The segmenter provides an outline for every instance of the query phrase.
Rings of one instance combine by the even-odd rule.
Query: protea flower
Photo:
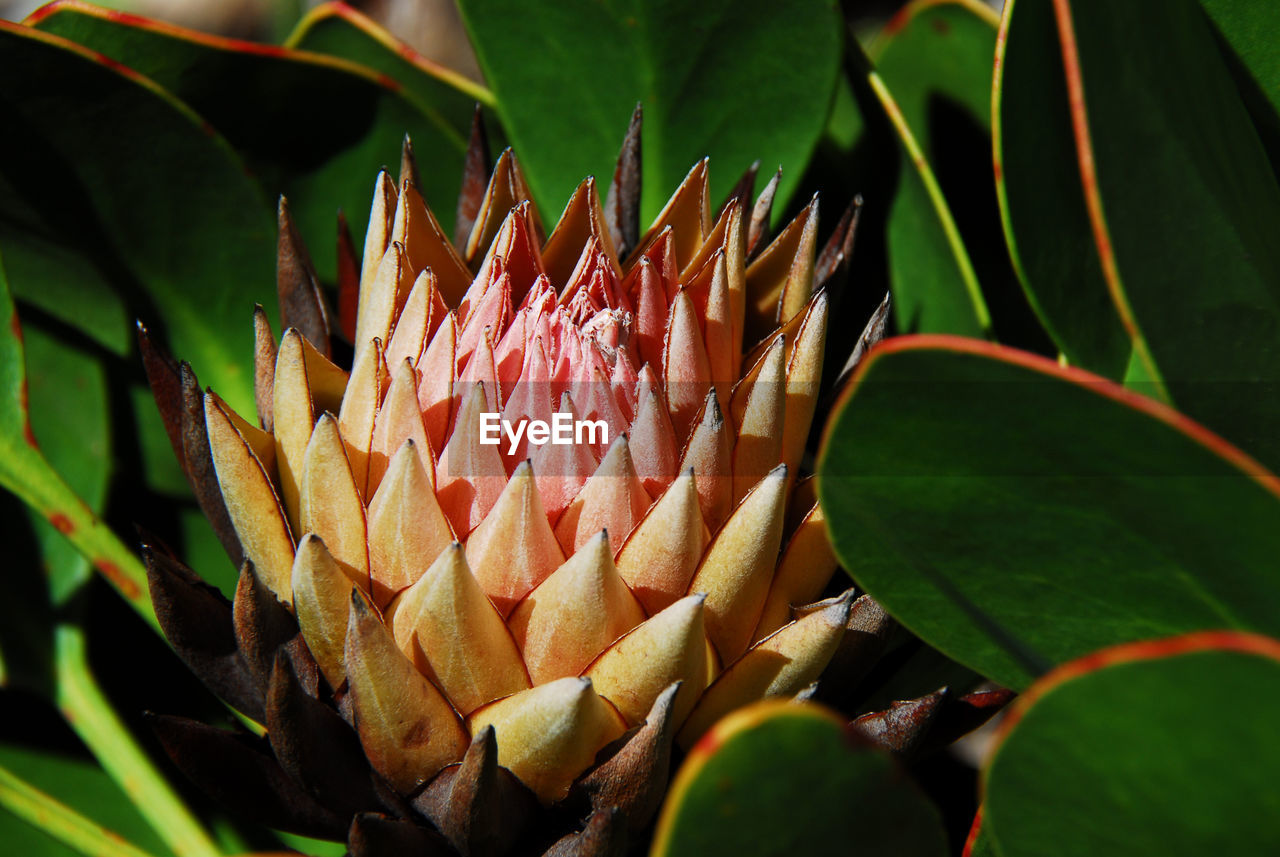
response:
[[[814,682],[838,648],[851,614],[852,592],[814,604],[837,567],[810,484],[797,478],[815,410],[827,331],[826,280],[840,267],[853,233],[848,216],[819,259],[816,199],[770,242],[763,241],[776,179],[749,208],[754,169],[715,213],[708,198],[708,163],[695,164],[643,239],[637,235],[638,115],[603,208],[592,178],[580,184],[547,238],[514,154],[504,151],[485,186],[483,132],[477,125],[458,217],[457,244],[450,243],[417,189],[408,147],[399,182],[378,174],[361,264],[346,245],[339,318],[331,314],[282,200],[278,283],[285,331],[277,342],[261,309],[255,314],[258,425],[233,411],[213,390],[201,393],[192,373],[144,347],[154,388],[203,507],[243,571],[233,607],[162,552],[149,552],[154,600],[175,649],[235,708],[267,728],[262,741],[167,717],[155,726],[175,759],[205,785],[276,824],[319,835],[350,833],[353,852],[383,841],[437,841],[424,817],[461,853],[500,853],[514,843],[532,806],[595,810],[586,831],[556,847],[595,850],[650,822],[665,787],[673,741],[688,748],[722,715],[751,701],[800,693]],[[521,851],[538,851],[557,838],[552,822],[519,836]],[[353,345],[350,370],[334,363],[339,322]]]

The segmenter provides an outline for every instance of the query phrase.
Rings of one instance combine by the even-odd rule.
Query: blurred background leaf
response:
[[[78,293],[111,293],[124,300],[131,316],[146,318],[178,342],[201,376],[240,409],[254,401],[243,356],[252,354],[251,307],[272,295],[273,223],[267,201],[224,140],[189,109],[151,84],[55,37],[0,23],[0,92],[8,128],[0,157],[0,244],[16,298],[30,301],[65,323],[58,311],[77,302],[73,298],[48,305],[41,298],[46,283],[74,283]],[[89,320],[90,329],[120,321],[113,315]]]
[[[96,766],[73,757],[14,744],[4,743],[0,745],[0,768],[14,775],[149,854],[161,857],[172,855],[117,786]],[[10,853],[36,855],[40,857],[68,857],[82,853],[37,827],[8,813],[0,813],[0,832]]]
[[[422,172],[423,192],[447,231],[451,226],[474,101],[442,82],[425,92],[433,101],[420,101],[416,91],[401,87],[397,81],[345,60],[296,53],[282,48],[229,41],[75,3],[46,6],[28,22],[102,53],[151,78],[189,106],[229,140],[272,199],[285,194],[321,278],[332,283],[336,275],[336,212],[345,212],[355,234],[363,237],[376,165],[397,165],[404,135],[413,137],[418,157],[433,168]]]
[[[1274,169],[1280,169],[1280,54],[1274,50],[1274,34],[1280,30],[1280,7],[1273,3],[1259,3],[1246,0],[1201,0],[1200,4],[1213,22],[1235,83],[1268,152]]]

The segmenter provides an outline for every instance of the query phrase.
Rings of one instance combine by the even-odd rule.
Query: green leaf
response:
[[[111,466],[106,374],[100,361],[84,350],[59,340],[32,323],[24,328],[27,358],[32,430],[51,469],[65,475],[66,483],[95,513],[100,515],[104,509]],[[62,604],[91,576],[90,562],[46,520],[32,512],[32,523],[38,539],[42,565],[53,603]]]
[[[1280,31],[1280,4],[1244,0],[1200,0],[1200,4],[1210,17],[1226,47],[1228,63],[1237,86],[1258,131],[1268,149],[1274,169],[1280,169],[1280,53],[1274,49],[1274,34]]]
[[[947,141],[925,131],[936,125],[944,111],[962,110],[969,121],[990,133],[991,69],[998,18],[990,7],[973,0],[928,0],[909,4],[887,24],[867,51],[881,76],[892,90],[907,123],[921,132],[921,146],[935,161],[944,151]]]
[[[1044,349],[1047,341],[1030,309],[1011,266],[1001,226],[991,158],[991,80],[998,19],[988,6],[973,0],[932,0],[908,4],[883,30],[868,52],[934,173],[951,212],[1002,342]],[[915,256],[912,245],[924,242],[928,237],[907,225],[891,227],[890,236],[908,262]],[[906,271],[898,278],[908,292],[926,289],[927,278]],[[897,208],[920,203],[918,194],[906,193]],[[921,311],[927,313],[934,300],[927,292],[921,299]],[[976,326],[952,327],[951,333],[978,333]],[[955,272],[956,262],[947,266]]]
[[[1131,857],[1138,854],[1190,857],[1213,853],[1263,857],[1280,851],[1280,830],[1274,822],[1280,809],[1280,786],[1274,774],[1280,763],[1280,740],[1274,727],[1280,716],[1280,643],[1270,638],[1227,633],[1208,633],[1123,647],[1068,665],[1036,685],[1010,715],[1005,739],[997,748],[985,774],[986,798],[983,826],[1005,857],[1049,857],[1087,854],[1096,857]]]
[[[284,832],[275,832],[282,843],[289,847],[312,857],[343,857],[348,853],[345,843],[341,843],[301,836]]]
[[[766,172],[783,165],[780,200],[785,202],[795,188],[825,122],[838,67],[841,31],[832,0],[805,0],[781,6],[768,0],[722,0],[693,4],[670,0],[577,0],[537,5],[519,0],[465,0],[460,4],[481,67],[498,101],[497,108],[540,205],[548,212],[559,212],[575,186],[589,173],[608,183],[634,104],[644,104],[642,218],[650,221],[693,164],[705,156],[712,157],[712,199],[721,200],[748,164],[759,158]]]
[[[55,530],[74,544],[143,617],[155,625],[155,618],[147,591],[145,571],[138,560],[52,468],[42,452],[31,426],[23,330],[12,300],[2,266],[0,266],[0,484],[29,507],[32,513],[48,521]],[[61,575],[63,592],[74,588],[74,569]],[[42,592],[37,602],[31,605],[32,613],[40,613],[48,592]],[[0,679],[7,680],[14,665],[4,661]],[[0,41],[7,31],[0,21]],[[30,618],[25,616],[17,624],[26,625]],[[41,632],[31,627],[24,627],[23,631]],[[54,580],[53,590],[59,591],[60,585]]]
[[[1059,349],[1070,362],[1117,381],[1123,379],[1132,351],[1132,341],[1115,311],[1095,247],[1076,158],[1067,90],[1051,3],[1038,1],[1021,4],[1008,0],[997,47],[994,130],[996,184],[1008,248],[1030,302]]]
[[[423,192],[446,231],[452,225],[472,107],[470,97],[457,94],[447,106],[423,101],[393,80],[347,60],[228,40],[90,6],[52,6],[30,19],[31,23],[100,52],[148,76],[191,106],[235,146],[270,195],[285,194],[321,278],[332,282],[336,275],[336,212],[344,210],[356,235],[364,234],[376,173],[382,166],[397,164],[404,134],[412,136],[424,183]],[[248,320],[253,302],[245,302],[241,324],[252,334]]]
[[[493,111],[495,97],[489,89],[420,55],[410,46],[397,38],[356,9],[341,2],[325,2],[315,7],[299,21],[284,45],[289,48],[323,54],[351,61],[388,76],[399,84],[424,109],[428,109],[454,128],[468,135],[476,104],[482,105],[490,151],[494,154],[507,146],[506,137]],[[447,198],[439,201],[440,213],[453,217],[454,211]]]
[[[0,159],[0,250],[12,264],[18,294],[30,294],[59,279],[78,283],[84,292],[113,291],[127,298],[137,313],[163,329],[201,376],[239,410],[247,409],[253,401],[250,376],[245,366],[254,344],[250,314],[254,302],[273,303],[274,226],[270,207],[227,143],[190,111],[147,81],[53,35],[0,23],[0,95],[7,127]]]
[[[888,204],[886,235],[890,279],[898,330],[902,332],[942,332],[985,337],[992,323],[974,269],[950,208],[920,142],[885,83],[853,41],[849,41],[847,67],[855,91],[866,90],[859,101],[886,116],[898,146],[898,183]]]
[[[492,107],[495,98],[489,90],[452,70],[428,60],[356,9],[340,2],[326,2],[315,7],[299,21],[285,43],[287,48],[324,54],[352,61],[387,75],[398,83],[422,105],[432,108],[453,128],[468,129],[476,102]]]
[[[1010,688],[1022,689],[1043,669],[1110,644],[1206,628],[1233,627],[1280,634],[1280,579],[1270,572],[1280,551],[1280,481],[1244,454],[1181,415],[1099,378],[1022,352],[970,340],[940,337],[900,337],[870,352],[832,416],[818,464],[819,492],[837,553],[854,578],[908,629],[945,654]]]
[[[1114,305],[1132,336],[1134,351],[1175,405],[1273,465],[1280,463],[1280,397],[1275,394],[1280,378],[1280,244],[1273,239],[1280,222],[1280,188],[1220,52],[1208,21],[1195,0],[1135,0],[1121,4],[1096,0],[1056,0],[1056,28],[1045,20],[1047,3],[1012,3],[1008,42],[1010,56],[1025,36],[1036,43],[1020,50],[1064,54],[1063,76],[1055,84],[1042,62],[1037,74],[1023,65],[1020,87],[1062,87],[1081,103],[1073,124],[1078,158],[1060,161],[1061,148],[1021,154],[1035,159],[1040,174],[1076,171],[1082,180],[1097,257]],[[1017,70],[1011,56],[1005,74],[1011,82]],[[1013,122],[1014,104],[1004,111]]]
[[[975,820],[975,827],[971,830],[961,857],[1001,857],[995,846],[991,835],[986,827],[982,826],[980,818]]]
[[[68,807],[81,816],[125,838],[135,846],[155,855],[171,854],[124,795],[99,767],[81,759],[4,742],[0,747],[0,770],[9,775],[3,778],[6,795],[15,784],[10,780],[15,776]],[[52,834],[43,831],[7,811],[0,811],[0,837],[9,853],[59,857],[80,854]]]
[[[917,790],[887,753],[847,738],[841,718],[819,706],[786,702],[765,702],[743,709],[724,719],[693,748],[670,788],[655,834],[651,857],[714,857],[718,855],[752,855],[756,857],[821,854],[895,855],[899,857],[930,857],[946,854],[946,840],[937,811]]]

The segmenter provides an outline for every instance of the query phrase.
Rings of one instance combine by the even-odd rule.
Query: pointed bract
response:
[[[357,597],[353,598],[344,655],[358,734],[372,765],[396,789],[405,794],[431,779],[441,768],[461,758],[468,744],[467,736],[449,703],[400,651],[390,633],[370,606]]]
[[[503,620],[484,594],[468,567],[460,544],[448,545],[420,578],[393,601],[387,612],[387,621],[399,648],[419,664],[419,669],[444,691],[454,708],[464,715],[491,701],[530,687],[529,680],[515,643]]]
[[[826,518],[821,506],[815,504],[790,538],[779,562],[754,638],[759,641],[791,620],[792,606],[807,604],[816,600],[831,579],[838,565],[827,531]]]
[[[344,649],[352,592],[356,585],[339,567],[320,537],[307,533],[299,543],[291,576],[294,598],[294,607],[299,627],[322,673],[332,689],[336,691],[345,683]]]
[[[593,681],[598,692],[612,703],[630,726],[641,725],[660,694],[674,682],[681,682],[681,689],[673,703],[673,722],[678,729],[708,684],[708,671],[703,613],[704,595],[689,595],[657,613],[622,637],[592,662],[583,674]]]
[[[456,212],[453,244],[456,248],[465,246],[482,203],[486,186],[489,179],[487,171],[490,160],[488,138],[483,119],[481,106],[477,104],[474,111],[466,155],[464,160],[463,175]]]
[[[290,576],[294,555],[294,541],[275,489],[262,463],[236,426],[229,413],[211,393],[205,396],[205,419],[213,461],[228,514],[247,558],[252,562],[272,590],[286,603],[291,602]]]
[[[344,574],[368,591],[369,571],[368,538],[364,506],[351,471],[337,423],[331,414],[326,413],[318,420],[306,451],[300,489],[300,518],[303,532],[320,535]]]
[[[642,177],[641,136],[643,112],[641,103],[637,102],[631,117],[617,161],[613,177],[607,193],[604,212],[610,235],[620,257],[625,258],[637,244],[639,237],[640,198]]]
[[[581,491],[565,511],[556,526],[555,532],[562,548],[567,555],[579,549],[598,532],[607,529],[618,544],[622,544],[646,512],[651,501],[641,484],[635,470],[626,436],[622,434],[614,440],[607,453]]]
[[[723,662],[729,664],[746,650],[760,615],[772,578],[781,541],[787,477],[786,467],[779,465],[745,497],[716,535],[692,580],[689,591],[706,593],[706,618],[708,634]]]
[[[275,337],[265,313],[261,305],[256,305],[254,313],[255,347],[254,352],[254,382],[255,402],[261,427],[269,433],[273,430],[274,375],[277,356],[277,349]]]
[[[514,471],[493,508],[466,541],[466,557],[481,587],[502,616],[506,617],[519,601],[564,563],[565,556],[550,526],[538,492],[531,464],[525,461]]]
[[[454,535],[437,501],[414,441],[406,440],[392,460],[387,473],[368,507],[368,536],[372,592],[375,603],[384,608],[396,593],[412,585],[425,570],[430,561],[448,547]]]
[[[391,244],[393,227],[398,199],[396,184],[384,168],[376,178],[375,188],[363,250],[360,278],[360,291],[363,292],[373,281],[379,266]],[[359,298],[363,301],[363,293]]]
[[[737,428],[737,441],[734,447],[732,465],[735,502],[739,500],[780,461],[784,437],[786,395],[787,389],[784,358],[783,338],[779,337],[753,370],[734,391],[731,409]]]
[[[619,575],[613,562],[607,534],[600,532],[537,587],[513,611],[508,621],[535,685],[566,676],[577,675],[610,644],[644,620],[643,610]]]
[[[842,596],[832,599],[822,608],[788,625],[752,648],[722,673],[709,687],[679,733],[678,740],[682,747],[689,748],[723,715],[736,708],[755,700],[793,695],[815,681],[834,653],[843,635],[854,593],[850,590]]]
[[[476,734],[489,725],[496,733],[499,764],[511,770],[547,805],[566,796],[573,780],[592,763],[598,750],[625,732],[625,724],[616,711],[595,692],[589,679],[568,677],[540,685],[493,703],[473,713],[466,723],[470,732]]]
[[[295,327],[326,356],[330,356],[331,314],[319,283],[312,261],[292,218],[286,198],[281,196],[278,203],[277,291],[283,327]]]
[[[651,616],[671,605],[686,593],[708,541],[709,534],[702,518],[694,473],[691,469],[680,476],[659,499],[627,540],[618,555],[617,562],[619,573]]]
[[[731,451],[731,429],[721,412],[715,392],[711,390],[707,394],[696,424],[685,448],[678,466],[681,472],[693,469],[704,522],[714,533],[727,517],[732,506]]]
[[[456,535],[461,538],[468,536],[496,504],[506,482],[506,475],[497,445],[481,444],[481,417],[486,408],[486,395],[482,385],[478,383],[471,386],[461,406],[452,435],[440,455],[436,473],[436,496]]]

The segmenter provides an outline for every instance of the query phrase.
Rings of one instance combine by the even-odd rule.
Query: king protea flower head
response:
[[[645,826],[661,801],[673,742],[687,748],[726,712],[764,697],[795,696],[814,682],[837,650],[851,613],[851,593],[802,608],[821,594],[837,567],[811,486],[798,476],[817,401],[828,321],[825,281],[841,266],[853,229],[848,217],[819,258],[816,199],[770,242],[763,241],[776,180],[749,206],[754,169],[716,212],[709,206],[707,161],[696,164],[643,238],[636,234],[639,123],[634,122],[604,207],[592,178],[581,183],[547,237],[514,154],[505,151],[485,183],[482,131],[474,132],[455,243],[448,240],[417,188],[408,147],[400,181],[378,175],[361,264],[347,246],[339,314],[330,313],[282,200],[278,283],[285,331],[277,341],[260,309],[255,316],[257,425],[147,347],[148,370],[197,496],[242,572],[234,605],[228,605],[169,556],[149,551],[156,608],[176,649],[232,706],[267,728],[262,743],[172,718],[156,720],[161,738],[185,768],[255,771],[250,798],[227,785],[210,787],[235,803],[278,812],[270,823],[319,834],[340,832],[354,814],[353,840],[426,816],[461,853],[506,848],[530,806],[588,802],[596,816],[576,842],[617,840],[608,830]],[[334,360],[340,325],[352,345],[349,369]],[[558,419],[574,429],[569,444],[547,439]]]

